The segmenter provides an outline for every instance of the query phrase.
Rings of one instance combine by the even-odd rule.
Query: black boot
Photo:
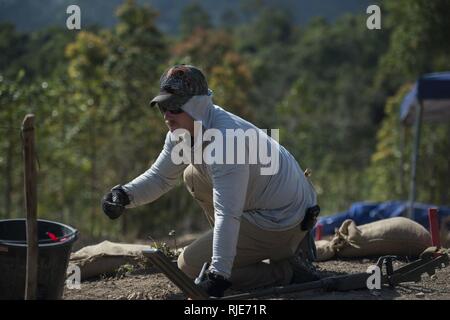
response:
[[[320,280],[320,277],[315,267],[309,259],[304,258],[300,255],[296,255],[288,260],[292,267],[293,271],[293,276],[291,282],[292,284],[297,283],[311,282],[312,281]]]

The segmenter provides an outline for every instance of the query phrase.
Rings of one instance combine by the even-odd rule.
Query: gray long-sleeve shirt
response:
[[[213,186],[213,196],[215,219],[211,267],[213,271],[226,277],[230,276],[235,255],[240,223],[242,217],[261,228],[268,230],[286,230],[296,226],[302,221],[307,208],[316,204],[316,194],[313,187],[292,155],[277,142],[266,135],[262,134],[268,144],[276,149],[270,149],[265,153],[272,157],[272,163],[261,161],[254,163],[248,160],[255,151],[246,139],[244,148],[237,148],[227,149],[225,145],[217,150],[222,150],[224,158],[234,149],[234,154],[230,159],[235,159],[235,164],[205,163],[198,164],[194,162],[194,166],[203,166],[202,171],[210,176]],[[188,164],[186,163],[175,164],[172,158],[172,152],[177,145],[175,134],[168,131],[163,149],[156,161],[148,170],[127,184],[123,186],[131,200],[129,208],[153,202],[174,186]],[[227,136],[227,129],[241,129],[245,132],[250,129],[262,133],[257,127],[237,116],[213,104],[211,95],[193,97],[181,108],[196,120],[202,122],[203,131],[214,128],[216,132]],[[244,153],[247,157],[246,163],[236,162],[238,155]],[[267,174],[267,168],[274,165],[274,158],[277,158],[276,170],[271,170],[272,174]],[[195,159],[191,156],[198,148],[197,144],[193,149],[190,159]]]

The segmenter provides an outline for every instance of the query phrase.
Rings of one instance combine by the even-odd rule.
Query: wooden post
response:
[[[34,114],[27,114],[23,120],[22,129],[24,164],[24,175],[25,197],[25,201],[27,216],[26,222],[27,242],[27,255],[26,272],[25,295],[25,300],[35,300],[37,296],[37,284],[38,262],[38,243],[37,220],[37,187],[36,183],[37,178],[35,152]]]

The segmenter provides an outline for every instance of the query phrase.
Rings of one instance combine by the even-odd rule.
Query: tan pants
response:
[[[290,283],[293,275],[292,268],[287,259],[294,255],[301,242],[307,233],[300,230],[300,226],[284,231],[268,231],[255,226],[242,217],[236,252],[230,281],[232,282],[234,289],[246,289],[264,286],[285,285]],[[213,230],[211,229],[187,247],[178,259],[178,267],[191,278],[197,277],[204,263],[211,260],[212,252]],[[188,190],[204,211],[208,219],[212,224],[214,220],[214,211],[212,195],[212,183],[207,173],[190,165],[185,169],[183,178]]]

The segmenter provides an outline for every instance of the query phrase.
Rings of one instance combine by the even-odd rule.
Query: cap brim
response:
[[[160,92],[157,96],[152,99],[150,103],[151,107],[152,107],[158,104],[164,105],[169,110],[175,110],[179,108],[187,102],[191,97],[189,96],[181,96],[174,94],[166,92]]]
[[[161,92],[160,94],[155,97],[151,100],[150,104],[153,108],[156,104],[160,103],[164,103],[165,104],[169,102],[174,99],[174,95],[170,93],[165,93]]]

